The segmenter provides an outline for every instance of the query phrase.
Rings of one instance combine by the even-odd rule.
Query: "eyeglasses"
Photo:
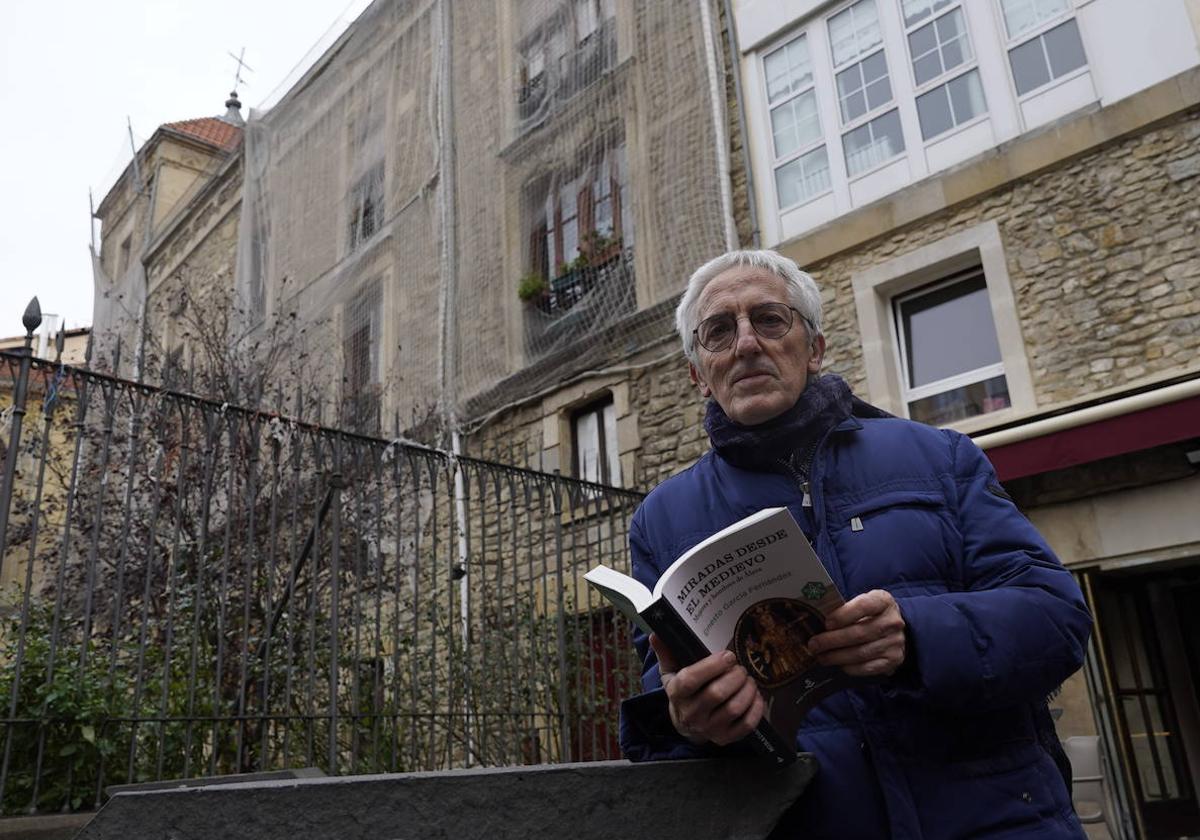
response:
[[[791,329],[794,321],[793,313],[798,314],[807,325],[807,320],[793,307],[780,303],[763,303],[749,310],[748,316],[751,326],[757,335],[763,338],[775,340],[784,337]],[[702,347],[710,352],[719,352],[725,350],[735,342],[738,332],[738,318],[727,312],[703,319],[693,333],[696,339]]]

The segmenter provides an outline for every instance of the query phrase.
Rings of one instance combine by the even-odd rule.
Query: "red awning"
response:
[[[1190,397],[1182,400],[1124,414],[1075,427],[987,449],[986,453],[1002,481],[1048,472],[1200,436],[1200,397]]]

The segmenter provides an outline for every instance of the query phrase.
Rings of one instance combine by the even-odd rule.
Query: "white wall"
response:
[[[1101,104],[1108,105],[1200,63],[1200,49],[1197,45],[1197,36],[1185,5],[1181,0],[1092,0],[1078,5],[1077,14],[1081,34]]]
[[[986,118],[926,143],[919,134],[910,75],[911,67],[899,10],[900,0],[878,0],[895,103],[905,127],[906,153],[880,174],[853,181],[846,176],[841,153],[841,135],[824,19],[847,3],[843,0],[732,0],[738,38],[750,153],[764,244],[769,247],[791,239],[910,184],[1093,104],[1107,105],[1200,64],[1200,0],[1075,0],[1075,15],[1088,62],[1087,66],[1019,99],[1012,82],[1007,39],[998,0],[964,0],[963,5],[988,107]],[[770,124],[761,69],[762,55],[803,30],[808,32],[822,126],[831,166],[832,192],[805,205],[780,213],[776,204]]]

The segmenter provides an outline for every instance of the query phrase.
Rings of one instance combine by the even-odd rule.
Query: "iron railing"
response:
[[[291,417],[233,406],[32,357],[27,350],[0,353],[0,439],[4,448],[0,508],[0,583],[4,584],[0,636],[0,802],[5,813],[94,808],[110,784],[308,766],[336,774],[616,758],[616,704],[635,690],[638,669],[628,645],[629,629],[582,584],[582,573],[597,562],[626,568],[626,524],[641,496],[635,493],[303,422],[307,407],[298,392]]]

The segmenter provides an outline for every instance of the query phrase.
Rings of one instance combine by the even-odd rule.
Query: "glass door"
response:
[[[1098,575],[1095,596],[1096,617],[1105,649],[1112,699],[1126,758],[1143,827],[1147,838],[1174,838],[1200,832],[1200,818],[1195,783],[1198,724],[1196,719],[1197,655],[1200,604],[1195,600],[1200,592],[1200,571],[1193,569],[1182,573],[1132,576]]]

